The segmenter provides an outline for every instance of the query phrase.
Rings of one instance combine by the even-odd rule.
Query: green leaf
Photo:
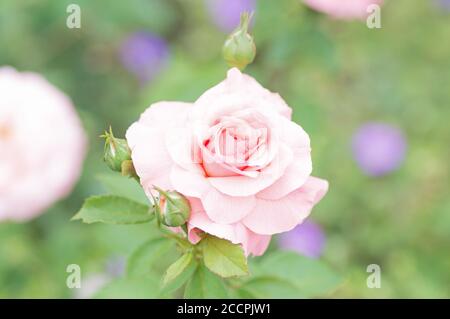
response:
[[[189,265],[193,260],[193,253],[190,251],[181,256],[179,259],[169,266],[164,275],[163,282],[163,286],[165,286],[169,283],[171,282],[179,276]]]
[[[110,194],[128,198],[137,202],[148,205],[149,201],[143,189],[139,183],[135,180],[131,178],[123,176],[118,173],[113,174],[102,174],[97,176],[97,177],[107,191]]]
[[[228,294],[225,286],[221,278],[216,276],[212,273],[202,264],[200,264],[191,278],[188,282],[185,289],[184,298],[193,299],[205,299],[203,298],[219,299],[228,298]]]
[[[302,293],[294,283],[278,277],[262,276],[258,276],[246,282],[243,286],[239,288],[238,293],[240,298],[257,298],[261,299],[294,298],[303,298],[305,297]]]
[[[196,270],[198,265],[194,258],[188,265],[183,272],[179,275],[172,281],[168,283],[161,289],[161,295],[165,296],[175,291],[184,285],[193,275]]]
[[[100,291],[96,293],[94,297],[100,299],[116,299],[120,298],[131,299],[137,299],[158,298],[161,296],[156,288],[158,284],[158,278],[154,273],[152,276],[148,276],[144,278],[121,278],[114,280],[103,287]]]
[[[139,278],[151,272],[154,265],[159,262],[164,255],[174,246],[173,242],[164,237],[159,237],[148,240],[137,249],[133,253],[128,260],[127,269],[127,275],[130,277],[135,277]]]
[[[277,252],[266,256],[261,262],[256,269],[256,275],[245,283],[240,288],[244,293],[247,292],[258,298],[306,298],[322,296],[328,294],[338,287],[341,281],[340,277],[336,273],[323,263],[318,260],[308,258],[293,252]]]
[[[151,213],[149,206],[137,202],[123,197],[112,195],[105,195],[101,196],[94,196],[86,199],[81,209],[71,220],[81,220],[86,223],[91,223],[100,222],[110,224],[135,224],[148,222],[154,218],[154,214]]]
[[[248,271],[247,260],[243,250],[240,245],[233,244],[229,241],[212,236],[207,236],[201,240],[201,244],[203,251],[203,256],[205,264],[211,271],[224,278],[236,276],[241,276],[248,275]]]

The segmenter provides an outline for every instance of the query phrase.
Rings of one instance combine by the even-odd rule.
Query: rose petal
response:
[[[256,233],[270,235],[288,231],[292,229],[308,216],[313,206],[326,194],[328,187],[328,182],[319,178],[309,177],[305,184],[301,187],[282,198],[275,201],[257,198],[257,202],[255,207],[252,212],[243,219],[243,223],[251,230]]]
[[[206,107],[211,104],[211,102],[217,99],[217,96],[221,96],[222,99],[231,94],[234,95],[236,94],[242,97],[252,97],[256,98],[275,111],[279,114],[289,119],[291,118],[292,110],[280,96],[279,94],[271,92],[263,87],[252,77],[246,74],[241,73],[237,68],[233,68],[228,71],[226,79],[217,85],[206,91],[195,103],[200,104]]]
[[[192,105],[192,103],[179,102],[171,101],[160,101],[162,102],[157,102],[151,105],[142,114],[139,120],[140,123],[146,126],[154,128],[157,127],[169,128],[177,124],[178,120],[186,118],[188,111]]]
[[[269,244],[271,236],[259,235],[252,232],[240,223],[226,225],[214,223],[205,213],[199,199],[193,198],[189,198],[191,204],[192,210],[190,219],[188,223],[188,236],[190,243],[197,244],[201,239],[198,232],[202,231],[220,238],[228,240],[235,244],[241,244],[246,255],[252,254],[256,256],[263,254]]]
[[[171,169],[170,178],[173,188],[186,196],[190,196],[200,198],[211,188],[207,180],[203,175],[196,172],[193,172],[186,170],[175,164]]]
[[[209,191],[201,198],[204,207],[207,214],[214,222],[222,224],[228,224],[240,221],[248,214],[250,213],[255,206],[256,200],[254,196],[240,197],[233,197],[220,192],[211,187]]]
[[[177,102],[160,102],[152,105],[142,114],[138,122],[133,123],[126,132],[126,139],[131,150],[133,163],[145,192],[149,194],[149,190],[154,184],[162,188],[172,189],[169,177],[170,172],[173,162],[167,151],[164,138],[167,132],[173,124],[174,119],[181,117],[185,117],[190,104]]]
[[[281,178],[267,188],[258,193],[258,198],[273,200],[278,199],[288,194],[303,185],[312,172],[312,162],[310,152],[310,140],[308,135],[298,124],[283,119],[281,138],[294,153],[294,159],[290,165],[289,165]]]
[[[162,188],[170,189],[171,187],[169,176],[170,170],[173,163],[170,158],[166,150],[164,142],[159,137],[165,133],[160,130],[162,129],[149,128],[137,122],[132,124],[127,131],[126,138],[131,150],[133,163],[137,174],[140,178],[141,184],[146,192],[154,185],[156,185]]]
[[[281,177],[274,183],[265,189],[257,193],[257,197],[262,199],[273,200],[279,199],[285,196],[296,189],[302,186],[306,181],[310,175],[312,171],[312,163],[309,149],[302,153],[298,152],[294,155],[294,159],[292,163],[287,167],[282,177]]]
[[[284,119],[280,119],[280,126],[281,130],[280,139],[288,145],[292,149],[299,152],[310,151],[310,140],[309,136],[302,127],[294,122]]]
[[[212,221],[204,211],[202,206],[199,200],[190,198],[190,201],[192,209],[191,216],[188,223],[189,239],[193,244],[197,243],[200,239],[199,235],[193,230],[196,228],[215,236],[225,239],[229,240],[234,243],[241,243],[244,236],[245,226],[237,224],[231,224],[225,225],[216,223]]]
[[[190,129],[185,122],[188,120],[183,120],[174,125],[166,135],[166,147],[173,162],[174,162],[183,168],[187,170],[201,174],[203,170],[200,165],[201,161],[200,149],[196,145],[196,141],[192,134]]]
[[[247,250],[250,253],[255,256],[260,256],[265,252],[269,245],[271,239],[271,235],[263,235],[257,234],[248,229],[248,233]]]
[[[239,176],[219,177],[221,178],[209,177],[208,180],[218,191],[231,196],[250,196],[255,194],[271,185],[284,174],[287,167],[293,160],[293,154],[291,150],[284,145],[280,145],[278,154],[269,166],[262,170],[257,177]]]
[[[304,0],[304,3],[308,6],[316,10],[324,13],[338,19],[350,20],[355,19],[365,19],[370,14],[367,10],[370,5],[374,4],[379,5],[383,5],[383,0],[353,0],[349,1],[319,0]]]

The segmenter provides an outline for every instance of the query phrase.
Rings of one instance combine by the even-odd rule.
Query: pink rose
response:
[[[290,120],[291,110],[279,95],[266,90],[251,77],[234,68],[228,71],[227,79],[204,93],[195,103],[167,102],[155,103],[142,114],[139,120],[128,129],[126,136],[132,152],[132,158],[143,187],[148,194],[153,185],[168,189],[174,189],[190,198],[192,212],[188,224],[190,242],[195,243],[200,240],[198,233],[203,231],[242,245],[247,254],[261,255],[267,248],[271,235],[291,230],[308,216],[312,208],[326,193],[328,186],[326,181],[310,176],[312,169],[309,137],[301,127]]]
[[[85,152],[85,136],[79,119],[70,100],[60,91],[54,87],[38,74],[30,73],[20,73],[9,67],[1,67],[0,73],[0,220],[13,220],[20,221],[29,219],[37,215],[57,200],[68,194],[79,175]]]
[[[304,0],[304,3],[308,6],[316,10],[324,13],[338,19],[365,19],[369,14],[366,9],[372,4],[381,5],[383,4],[383,0]]]

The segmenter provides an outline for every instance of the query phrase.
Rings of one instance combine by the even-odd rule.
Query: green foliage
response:
[[[180,258],[168,267],[164,275],[163,280],[163,286],[165,286],[170,283],[183,273],[188,266],[192,263],[193,263],[193,255],[192,251],[189,251],[181,256]]]
[[[326,230],[326,247],[320,262],[332,265],[346,280],[329,296],[344,298],[449,298],[450,267],[448,255],[450,244],[449,152],[450,82],[450,44],[442,39],[450,39],[449,14],[433,1],[413,0],[386,1],[382,9],[382,29],[369,30],[363,21],[342,21],[311,10],[297,0],[258,0],[252,32],[257,48],[256,60],[245,70],[270,91],[279,93],[293,110],[293,118],[310,134],[315,174],[330,181],[330,191],[310,215]],[[127,1],[77,0],[82,10],[82,28],[78,30],[65,27],[66,6],[74,1],[31,1],[1,0],[0,21],[0,49],[0,64],[12,66],[21,71],[39,72],[70,97],[82,119],[90,144],[81,179],[71,194],[34,220],[22,223],[0,223],[0,298],[73,298],[73,291],[64,286],[66,266],[75,261],[82,266],[83,275],[106,271],[101,267],[113,256],[129,256],[136,245],[159,234],[154,223],[120,226],[96,224],[88,226],[68,221],[87,196],[107,192],[145,205],[149,203],[141,187],[134,180],[111,174],[101,159],[103,154],[102,141],[98,137],[106,126],[113,125],[118,137],[124,137],[127,128],[153,102],[164,100],[193,102],[207,89],[223,80],[227,67],[219,54],[226,35],[214,26],[202,1],[131,0]],[[405,164],[392,174],[378,178],[365,177],[355,164],[349,150],[352,134],[364,121],[388,121],[403,128],[409,147]],[[145,31],[157,34],[168,41],[171,53],[164,69],[150,82],[142,85],[121,65],[118,51],[125,38],[133,31]],[[169,248],[155,262],[142,260],[131,278],[136,285],[120,280],[108,290],[125,297],[146,289],[151,291],[138,295],[180,297],[180,290],[190,277],[191,266],[165,287],[169,292],[158,292],[164,270],[177,258],[173,243],[167,240]],[[211,273],[213,277],[228,286],[240,287],[239,297],[330,295],[314,289],[314,278],[304,280],[305,291],[294,293],[293,283],[266,271],[265,260],[275,258],[269,253],[250,262],[250,276],[223,280]],[[382,266],[382,289],[367,289],[365,284],[369,262]],[[168,289],[179,281],[183,283],[173,290]],[[146,282],[142,276],[154,278]]]
[[[192,251],[189,251],[184,254],[172,264],[167,269],[164,275],[163,282],[163,287],[172,282],[176,279],[192,264],[194,264],[193,255]]]
[[[227,240],[218,238],[214,236],[209,235],[204,237],[200,243],[203,255],[203,259],[206,266],[214,273],[224,278],[248,275],[248,271],[247,260],[244,254],[244,252],[241,246],[237,244],[233,244]]]
[[[197,266],[196,262],[191,251],[184,254],[176,261],[169,266],[165,256],[174,250],[175,246],[175,242],[165,237],[157,237],[149,240],[144,243],[135,250],[128,259],[127,268],[127,278],[134,279],[153,277],[158,274],[165,269],[165,273],[163,279],[159,280],[158,284],[153,286],[154,290],[158,291],[158,296],[163,297],[169,297],[186,283],[192,276]]]
[[[143,204],[147,204],[149,203],[148,199],[143,190],[140,184],[134,179],[115,173],[108,174],[101,174],[96,177],[100,181],[107,191],[110,194],[128,198]]]
[[[161,295],[166,296],[164,295],[169,295],[169,296],[181,288],[194,274],[198,266],[198,265],[197,261],[193,259],[182,271],[182,272],[175,277],[172,281],[162,286],[160,291]]]
[[[150,207],[126,198],[113,195],[104,195],[100,196],[94,196],[87,199],[86,200],[81,209],[71,220],[81,220],[86,223],[93,223],[100,222],[110,224],[135,224],[149,222],[154,218],[154,215],[150,209]]]
[[[228,294],[227,290],[221,278],[215,275],[208,270],[204,265],[200,264],[191,278],[188,282],[185,289],[184,297],[190,299],[202,299],[209,298],[214,299],[227,298]]]
[[[100,299],[143,299],[156,298],[160,297],[159,291],[155,288],[158,284],[158,279],[156,275],[148,276],[144,278],[121,278],[114,280],[103,287],[96,293],[94,297]]]
[[[257,266],[254,275],[240,287],[240,293],[245,296],[249,296],[257,298],[304,298],[325,296],[335,290],[342,281],[338,275],[321,261],[308,258],[293,252],[276,252],[266,256]]]
[[[153,238],[144,243],[134,251],[132,255],[129,258],[127,265],[127,275],[130,277],[134,277],[138,278],[147,275],[152,272],[155,268],[155,264],[161,261],[161,258],[169,251],[174,248],[173,242],[163,237],[156,237],[158,238]]]
[[[266,275],[268,276],[258,276],[251,279],[247,281],[244,285],[239,288],[237,292],[237,296],[241,298],[304,298],[307,296],[302,293],[294,283],[288,280],[275,276]]]

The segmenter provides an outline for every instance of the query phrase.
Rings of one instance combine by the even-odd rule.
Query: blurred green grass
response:
[[[258,51],[256,60],[246,71],[272,91],[279,92],[294,110],[294,118],[312,137],[314,174],[330,180],[330,192],[312,213],[325,229],[327,241],[324,259],[348,279],[332,297],[419,298],[450,297],[450,173],[449,169],[450,111],[450,13],[443,13],[432,1],[414,0],[387,1],[382,11],[382,29],[370,30],[362,22],[341,22],[308,10],[296,0],[271,1],[259,0],[253,32]],[[32,70],[42,74],[73,98],[90,138],[90,152],[86,161],[83,175],[72,195],[35,220],[22,224],[0,223],[0,297],[71,298],[74,292],[66,287],[66,265],[74,263],[81,265],[83,275],[102,271],[107,260],[113,256],[125,256],[152,234],[146,225],[126,227],[82,224],[68,221],[81,205],[84,197],[105,191],[95,176],[108,172],[101,161],[102,143],[98,136],[110,123],[118,135],[123,135],[126,129],[150,103],[163,99],[193,101],[205,90],[223,79],[227,68],[220,55],[225,36],[210,23],[202,1],[187,0],[77,1],[82,11],[82,29],[68,29],[65,25],[67,1],[2,0],[0,7],[0,65],[10,65],[20,70]],[[405,163],[399,170],[387,176],[375,179],[364,176],[352,160],[349,143],[352,133],[363,122],[373,120],[394,123],[404,130],[409,146]],[[167,68],[144,87],[122,67],[117,56],[118,48],[125,35],[138,30],[148,30],[165,38],[169,43],[171,54]],[[382,289],[368,289],[366,267],[373,263],[380,264],[382,272]]]

